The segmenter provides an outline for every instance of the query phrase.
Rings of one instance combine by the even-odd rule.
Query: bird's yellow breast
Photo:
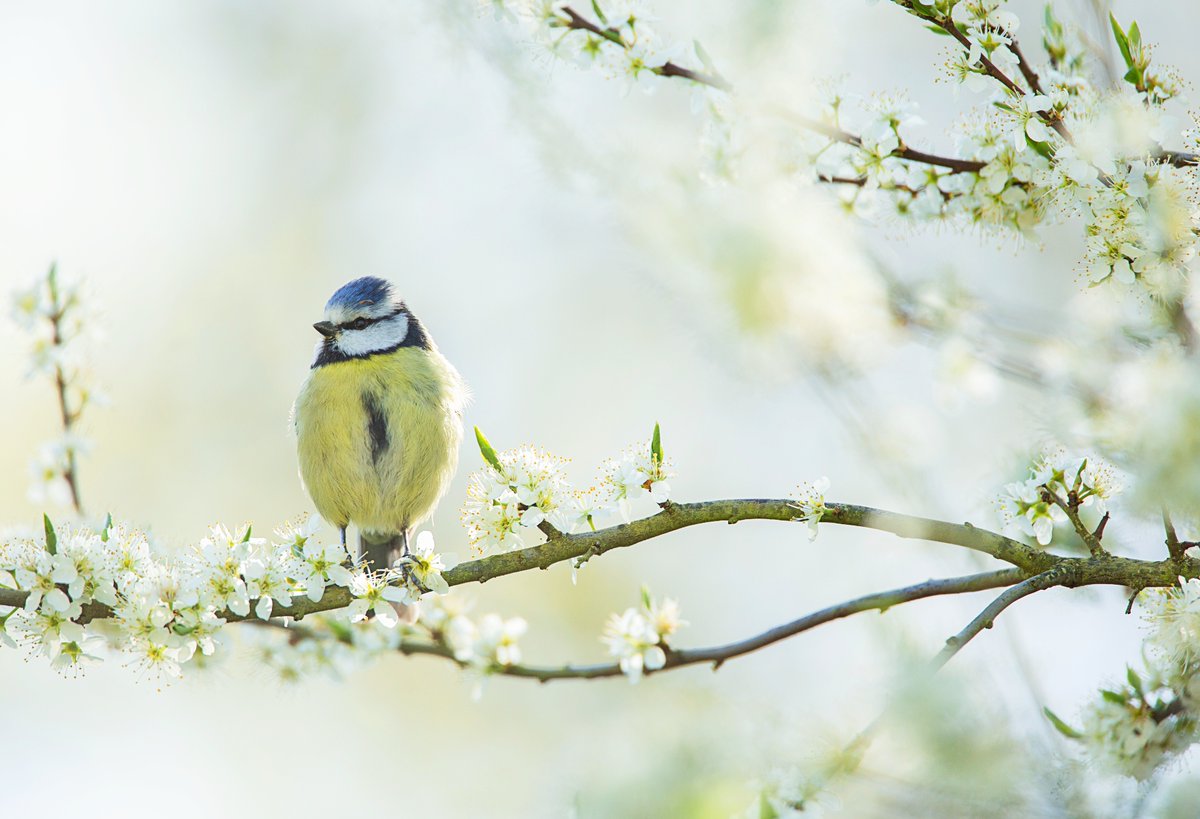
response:
[[[405,531],[429,516],[453,475],[461,436],[461,414],[466,395],[459,373],[437,351],[407,346],[390,353],[332,363],[312,369],[295,403],[294,414],[301,477],[321,517],[342,528],[351,522],[364,531],[394,533]]]

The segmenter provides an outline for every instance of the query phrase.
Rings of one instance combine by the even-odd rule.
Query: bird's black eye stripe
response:
[[[398,309],[390,314],[373,318],[359,317],[351,321],[343,323],[338,325],[340,329],[357,330],[361,330],[381,320],[392,318],[400,314],[404,310]]]

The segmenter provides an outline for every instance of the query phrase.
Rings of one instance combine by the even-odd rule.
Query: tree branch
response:
[[[1089,558],[1071,558],[1054,555],[1002,535],[967,523],[958,524],[851,504],[828,503],[820,523],[859,527],[890,533],[906,539],[918,539],[963,547],[1002,560],[1030,575],[1061,566],[1068,570],[1074,586],[1106,584],[1148,588],[1174,585],[1178,577],[1200,577],[1200,561],[1195,559],[1148,561],[1103,554]],[[580,534],[559,534],[542,544],[465,562],[442,573],[449,586],[488,580],[537,568],[541,569],[586,555],[593,557],[703,523],[761,520],[792,522],[800,510],[792,499],[733,499],[681,504],[669,503],[657,514],[628,523]],[[320,601],[314,602],[305,597],[294,598],[291,606],[274,606],[274,615],[299,619],[307,615],[346,607],[354,599],[346,587],[328,587]],[[23,606],[28,592],[0,588],[0,606]],[[88,604],[81,622],[110,615],[112,610],[101,604]],[[218,614],[231,623],[252,619],[254,614],[239,615],[227,610]]]
[[[667,660],[662,668],[642,672],[647,676],[678,668],[710,662],[715,670],[728,660],[743,656],[826,623],[869,610],[886,611],[893,606],[930,597],[977,592],[1018,583],[1025,575],[1020,569],[1005,569],[997,571],[953,578],[930,580],[910,586],[872,594],[831,606],[740,641],[709,647],[690,649],[665,649]],[[623,676],[619,663],[603,663],[594,665],[535,666],[518,664],[488,668],[488,674],[538,680],[542,682],[569,679],[596,679]],[[457,658],[445,644],[404,639],[396,649],[405,655],[418,654],[446,658],[463,668],[471,668],[471,663]],[[288,628],[292,632],[313,639],[321,639],[323,635],[308,629]]]
[[[1029,578],[1013,586],[1002,593],[958,633],[947,639],[946,644],[930,664],[935,672],[942,667],[952,658],[971,640],[983,630],[992,628],[995,618],[1009,606],[1026,596],[1059,585],[1064,585],[1068,572],[1059,566]]]

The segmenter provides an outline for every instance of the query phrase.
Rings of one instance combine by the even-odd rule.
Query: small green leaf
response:
[[[652,436],[651,449],[652,459],[655,465],[661,465],[664,459],[661,441],[660,426],[656,421]]]
[[[1062,25],[1055,16],[1052,3],[1047,3],[1044,9],[1044,28],[1051,33],[1057,36],[1061,34]]]
[[[1142,49],[1142,44],[1140,30],[1136,21],[1132,22],[1128,31],[1128,37],[1131,53],[1139,56]]]
[[[57,279],[57,261],[52,261],[47,274],[47,283],[51,301],[51,308],[56,311],[59,306],[58,300]]]
[[[483,459],[494,469],[498,472],[503,473],[503,469],[499,459],[494,449],[477,425],[474,429],[477,442]]]
[[[650,591],[646,585],[642,585],[641,590],[641,598],[643,606],[647,611],[651,609],[652,603]]]
[[[241,541],[241,543],[247,543],[250,541],[252,533],[252,525],[248,525]]]
[[[937,25],[933,24],[927,24],[925,27],[934,34],[942,36],[951,36],[949,32],[943,28]]]
[[[1115,704],[1119,704],[1123,705],[1127,703],[1127,698],[1123,694],[1107,689],[1102,689],[1100,692],[1103,698],[1107,701]]]
[[[111,513],[108,513],[100,535],[102,543],[106,543],[109,541],[110,531],[113,525],[113,521]]]
[[[779,819],[780,814],[772,804],[766,792],[760,792],[759,798],[758,811],[758,819]]]
[[[1132,667],[1127,667],[1127,679],[1129,683],[1139,696],[1144,696],[1142,682],[1139,676]]]
[[[912,0],[912,9],[920,16],[928,18],[935,17],[935,10],[933,6],[920,2],[920,0]]]
[[[1040,155],[1049,160],[1053,158],[1053,153],[1048,143],[1035,141],[1030,139],[1026,135],[1026,141],[1027,145]]]
[[[57,537],[55,529],[48,515],[44,514],[44,527],[46,542],[46,551],[53,556],[57,551]]]
[[[594,12],[602,25],[607,25],[608,21],[597,0],[592,0],[591,5]]]
[[[1142,71],[1136,66],[1132,66],[1127,71],[1123,78],[1128,82],[1136,86],[1141,85]]]
[[[1081,739],[1083,735],[1081,732],[1073,728],[1066,723],[1047,707],[1043,707],[1043,711],[1045,715],[1056,729],[1064,736],[1071,739]]]
[[[1133,66],[1133,58],[1131,54],[1129,41],[1126,34],[1117,21],[1115,15],[1110,12],[1110,22],[1116,42],[1127,67]]]

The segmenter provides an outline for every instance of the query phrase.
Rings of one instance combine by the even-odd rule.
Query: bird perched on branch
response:
[[[374,570],[387,568],[399,557],[407,554],[410,531],[430,515],[453,477],[462,433],[461,416],[468,392],[458,372],[438,351],[427,331],[410,311],[389,282],[372,276],[350,281],[335,292],[326,304],[324,319],[312,325],[321,335],[308,376],[293,407],[301,479],[319,514],[340,529],[343,546],[350,523],[359,529],[361,557]]]

